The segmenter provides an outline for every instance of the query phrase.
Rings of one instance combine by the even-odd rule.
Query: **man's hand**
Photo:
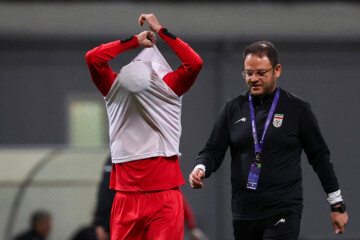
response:
[[[157,33],[159,32],[162,26],[160,24],[154,14],[141,14],[138,20],[139,25],[142,27],[144,25],[145,21],[147,21],[151,30]]]
[[[108,240],[110,239],[109,234],[105,231],[104,227],[100,226],[96,226],[95,229],[95,233],[98,240]]]
[[[138,38],[139,44],[142,47],[148,48],[153,47],[156,43],[156,37],[154,33],[149,31],[144,31],[139,34],[135,36]]]
[[[202,230],[198,228],[194,228],[190,230],[189,231],[190,235],[192,240],[208,240],[207,236],[201,231]]]
[[[190,173],[189,178],[190,186],[195,189],[198,189],[203,187],[204,186],[202,182],[202,180],[205,176],[205,172],[203,170],[199,169],[195,169]]]
[[[338,212],[331,212],[331,220],[334,228],[335,234],[339,234],[337,233],[343,234],[345,229],[345,225],[346,225],[348,220],[348,216],[347,212],[342,213]]]

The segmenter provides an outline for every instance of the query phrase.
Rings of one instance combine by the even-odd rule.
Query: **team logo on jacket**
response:
[[[273,126],[277,128],[279,128],[282,124],[284,115],[282,114],[275,114],[273,120]]]

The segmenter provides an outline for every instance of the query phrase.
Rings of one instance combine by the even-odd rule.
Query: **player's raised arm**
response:
[[[172,48],[174,52],[180,59],[182,63],[180,67],[176,70],[167,74],[163,80],[179,97],[189,90],[195,81],[202,67],[203,62],[199,55],[186,43],[179,38],[170,33],[168,30],[161,25],[154,14],[142,14],[139,18],[139,25],[143,26],[146,21],[148,23],[151,30],[158,33],[161,38]]]
[[[136,35],[131,37],[127,39],[115,41],[109,43],[103,44],[87,52],[85,58],[93,81],[103,96],[106,96],[110,89],[117,75],[117,73],[112,70],[108,63],[112,59],[122,52],[127,50],[136,48],[140,46],[145,48],[150,47],[156,44],[156,37],[154,33],[149,31],[144,31]]]

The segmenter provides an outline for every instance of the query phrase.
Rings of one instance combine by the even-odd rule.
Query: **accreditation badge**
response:
[[[279,128],[282,124],[284,115],[282,114],[274,114],[273,122],[273,126],[277,128]]]
[[[256,190],[259,178],[261,166],[261,163],[253,162],[252,162],[249,173],[248,177],[247,188],[249,189]]]

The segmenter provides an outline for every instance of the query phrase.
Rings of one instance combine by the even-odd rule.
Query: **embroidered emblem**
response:
[[[284,115],[282,114],[275,114],[273,120],[273,126],[277,128],[279,128],[282,124]]]
[[[152,71],[151,75],[151,79],[150,79],[153,83],[156,79],[157,77],[158,79],[158,75],[154,72],[156,71]]]

